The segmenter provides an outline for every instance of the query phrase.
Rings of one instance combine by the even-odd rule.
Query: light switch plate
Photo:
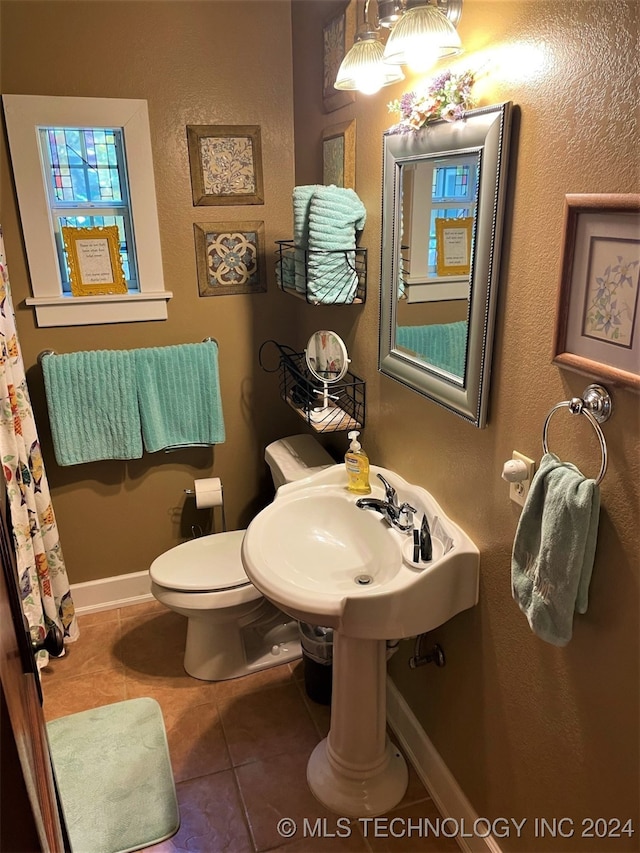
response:
[[[527,478],[519,482],[510,483],[509,495],[511,500],[521,506],[524,506],[535,470],[535,461],[514,450],[512,453],[512,459],[524,462],[527,467]]]

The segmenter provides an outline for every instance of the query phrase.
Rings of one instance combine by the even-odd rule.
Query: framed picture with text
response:
[[[639,290],[640,260],[640,194],[572,194],[566,196],[561,274],[558,294],[552,362],[561,367],[640,391],[640,313]]]
[[[73,296],[87,296],[113,294],[126,294],[128,290],[121,259],[119,230],[117,225],[90,228],[66,226],[62,226],[62,235],[69,273],[69,282]]]

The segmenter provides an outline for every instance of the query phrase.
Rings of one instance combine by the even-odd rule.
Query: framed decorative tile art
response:
[[[193,201],[193,205],[230,205],[263,204],[264,200],[260,126],[248,125],[237,126],[221,125],[187,125],[187,134]]]
[[[323,166],[323,184],[355,189],[355,118],[354,120],[329,127],[324,130],[322,138]]]
[[[323,103],[325,112],[332,112],[347,104],[355,101],[355,93],[351,91],[342,91],[334,89],[334,82],[343,59],[353,43],[355,34],[356,4],[355,0],[351,0],[345,7],[343,11],[336,15],[326,22],[323,28]]]
[[[565,197],[564,245],[557,305],[553,355],[553,363],[586,375],[609,381],[640,392],[640,194],[570,194]]]
[[[264,249],[264,221],[245,221],[241,222],[195,223],[194,229],[199,295],[204,297],[265,292],[267,288]]]

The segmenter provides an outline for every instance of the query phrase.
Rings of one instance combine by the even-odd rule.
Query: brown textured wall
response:
[[[361,243],[370,249],[368,302],[361,308],[326,309],[303,322],[329,324],[348,340],[354,371],[367,379],[367,424],[362,441],[372,460],[432,490],[444,509],[473,537],[481,551],[480,603],[428,637],[441,643],[448,657],[446,668],[408,669],[409,643],[391,661],[392,676],[478,813],[489,818],[529,818],[520,840],[514,833],[499,841],[504,850],[546,850],[603,851],[638,850],[639,538],[639,395],[613,388],[615,414],[606,426],[610,468],[603,483],[599,540],[588,614],[576,617],[574,637],[565,649],[556,649],[533,636],[510,595],[510,554],[520,509],[509,502],[507,485],[500,479],[502,465],[514,449],[540,460],[543,418],[555,403],[581,393],[590,380],[550,364],[565,193],[638,191],[637,103],[638,81],[633,59],[638,32],[638,6],[633,2],[518,0],[465,0],[459,31],[467,52],[458,64],[486,61],[486,73],[477,89],[484,104],[511,99],[520,108],[514,130],[510,191],[494,354],[489,425],[481,431],[376,372],[377,356],[382,131],[394,121],[385,105],[416,82],[410,79],[327,115],[319,98],[317,32],[337,4],[293,2],[296,183],[308,183],[319,179],[317,142],[324,126],[357,118],[356,190],[367,206],[368,220]],[[549,434],[550,448],[594,476],[599,468],[599,447],[589,425],[564,414],[555,415]],[[582,818],[635,818],[635,835],[600,839],[581,838]],[[534,838],[533,818],[573,817],[576,831],[571,839]],[[545,59],[535,70],[527,64],[531,47]]]
[[[145,570],[155,556],[187,537],[192,523],[208,526],[211,513],[197,510],[182,489],[192,487],[194,477],[220,475],[224,488],[229,527],[247,524],[258,502],[269,498],[269,481],[261,454],[265,443],[302,426],[276,398],[276,381],[259,370],[258,345],[267,338],[287,339],[287,296],[275,290],[273,263],[274,240],[289,236],[291,226],[290,191],[294,180],[290,6],[283,0],[252,2],[106,2],[90,0],[79,2],[2,2],[2,69],[3,93],[138,98],[148,100],[166,290],[173,290],[167,321],[67,328],[37,329],[32,310],[23,305],[29,287],[7,157],[2,158],[2,218],[18,328],[71,583]],[[222,395],[227,433],[227,442],[213,449],[152,454],[131,462],[105,462],[62,468],[54,462],[37,353],[49,347],[61,353],[85,349],[154,346],[198,341],[210,335],[219,340]],[[186,136],[186,124],[260,124],[266,204],[218,207],[192,206]],[[199,298],[197,286],[193,222],[264,220],[269,286],[267,294]]]

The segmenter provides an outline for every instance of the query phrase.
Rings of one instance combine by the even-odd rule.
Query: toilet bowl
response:
[[[150,567],[151,591],[156,600],[188,619],[184,664],[187,673],[202,680],[213,681],[235,678],[298,658],[301,654],[297,623],[266,600],[250,581],[243,568],[240,553],[244,529],[208,535],[182,543],[157,557]],[[276,489],[286,483],[301,479],[335,462],[311,435],[296,435],[273,442],[264,451]]]

